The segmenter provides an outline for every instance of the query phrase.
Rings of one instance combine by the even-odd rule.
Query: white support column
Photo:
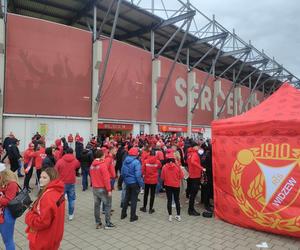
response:
[[[92,106],[92,116],[90,129],[90,133],[94,135],[97,135],[98,129],[98,112],[99,114],[98,104],[96,101],[99,85],[99,74],[100,64],[102,60],[102,41],[96,40],[93,44],[93,57],[92,78],[92,100],[91,104]]]
[[[188,71],[188,80],[187,97],[187,125],[188,123],[187,132],[187,136],[190,137],[191,137],[192,133],[192,124],[193,114],[191,111],[191,110],[193,107],[193,88],[195,87],[196,83],[196,74],[194,71],[190,71],[189,73]]]
[[[155,60],[152,60],[152,81],[151,104],[151,126],[150,133],[153,134],[158,134],[157,117],[157,111],[158,111],[156,107],[157,101],[157,84],[158,80],[161,75],[161,61],[157,59],[153,59]]]
[[[214,82],[214,94],[213,101],[214,105],[213,114],[215,116],[213,116],[215,120],[218,119],[218,114],[220,107],[218,105],[218,97],[223,93],[221,89],[221,81],[222,80],[218,79]],[[225,100],[225,97],[224,98]]]
[[[5,28],[5,24],[4,19],[0,18],[0,137],[3,138],[3,109],[4,100],[3,98],[4,94],[4,90],[5,70]]]
[[[235,117],[236,116],[240,113],[239,108],[239,103],[241,103],[241,88],[242,87],[238,86],[234,88],[234,107],[233,112]]]

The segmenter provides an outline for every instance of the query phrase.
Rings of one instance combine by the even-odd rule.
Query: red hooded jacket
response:
[[[35,161],[35,165],[36,169],[41,169],[43,160],[44,160],[46,156],[45,152],[45,148],[43,147],[42,147],[37,151],[35,153],[36,158]]]
[[[30,250],[55,250],[59,249],[60,243],[63,237],[64,229],[65,204],[64,197],[64,184],[59,180],[57,179],[50,182],[47,186],[45,191],[42,195],[34,204],[33,208],[26,214],[25,219],[25,223],[28,225],[26,229],[26,233],[28,234],[29,246]]]
[[[1,225],[4,221],[4,209],[12,199],[14,199],[18,191],[18,186],[16,182],[15,181],[11,181],[4,187],[0,187],[0,223]]]
[[[75,184],[76,182],[76,168],[77,170],[80,166],[80,163],[75,157],[73,154],[66,154],[59,160],[58,160],[55,166],[55,167],[58,172],[60,176],[60,178],[64,183],[65,184]]]
[[[147,184],[157,184],[158,178],[158,169],[161,168],[161,164],[159,160],[158,160],[156,156],[147,156],[149,157],[145,160],[143,165],[142,166],[142,173],[144,177],[144,183]]]
[[[93,188],[105,188],[108,192],[111,191],[110,176],[110,172],[109,174],[108,168],[105,161],[103,160],[95,159],[92,163],[92,164],[90,168],[90,172],[91,180]]]
[[[189,178],[200,178],[201,176],[201,174],[204,168],[201,166],[200,162],[200,158],[196,149],[192,149],[188,151],[187,162],[188,166]]]
[[[35,150],[34,152],[33,148],[31,148],[33,149],[29,148],[25,150],[24,155],[24,164],[30,163],[28,162],[32,159],[34,160],[36,155]]]
[[[174,163],[170,162],[170,163],[165,164],[162,169],[161,178],[164,182],[165,186],[174,187],[180,187],[181,182],[182,178],[183,180],[184,174],[180,166],[179,166]]]
[[[107,166],[108,170],[110,174],[110,178],[114,179],[116,178],[116,174],[115,170],[114,161],[112,154],[108,153],[105,157],[105,160],[104,160]]]

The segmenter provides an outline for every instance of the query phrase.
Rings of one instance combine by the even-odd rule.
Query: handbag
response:
[[[201,178],[200,176],[200,181],[201,185],[207,185],[208,184],[208,180],[207,176],[206,171],[202,171]]]
[[[29,193],[27,189],[22,189],[18,184],[18,186],[20,190],[17,194],[15,198],[8,203],[7,207],[14,218],[17,218],[23,215],[23,214],[30,205],[32,202],[31,197],[30,199]]]

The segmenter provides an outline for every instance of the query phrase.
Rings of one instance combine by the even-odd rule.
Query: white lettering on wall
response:
[[[186,80],[182,78],[178,78],[175,83],[175,86],[177,94],[174,98],[175,102],[178,107],[182,108],[186,107],[187,103],[187,85]],[[202,111],[212,111],[211,103],[213,98],[212,91],[210,87],[206,85],[202,93],[200,100],[200,105],[197,103],[196,109],[199,109],[199,105]],[[223,112],[225,111],[228,115],[233,115],[234,98],[234,94],[230,93],[224,106]],[[192,105],[194,106],[197,100],[200,91],[203,85],[198,83],[196,83],[192,89],[191,97],[192,99]],[[245,108],[246,111],[255,106],[259,104],[256,93],[254,93]],[[244,103],[241,92],[238,92],[238,114],[242,113],[242,110]],[[224,101],[226,96],[223,91],[221,86],[219,94],[219,97]],[[223,103],[222,101],[220,101],[217,108],[220,109]],[[244,99],[247,100],[248,96]],[[222,87],[222,81],[221,84]]]
[[[185,107],[187,104],[186,87],[187,89],[186,81],[182,78],[178,78],[176,81],[175,86],[177,93],[179,94],[175,96],[175,102],[178,107]]]

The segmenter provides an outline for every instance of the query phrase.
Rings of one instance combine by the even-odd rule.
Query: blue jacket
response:
[[[127,156],[124,161],[122,165],[121,174],[126,185],[133,184],[137,183],[140,187],[144,187],[144,183],[142,177],[141,164],[139,160],[138,160],[136,156]]]

